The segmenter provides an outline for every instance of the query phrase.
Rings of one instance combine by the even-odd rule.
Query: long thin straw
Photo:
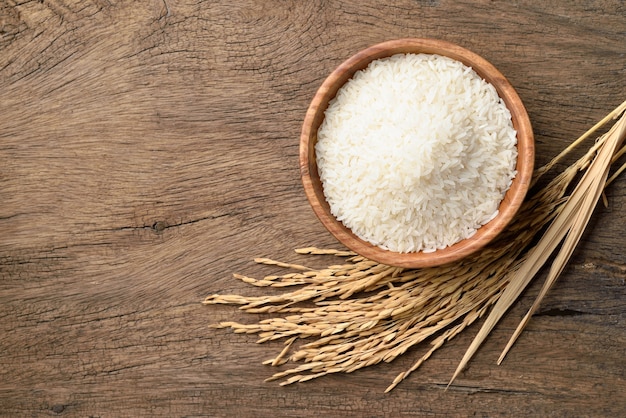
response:
[[[505,313],[516,300],[545,263],[556,248],[564,239],[570,230],[573,220],[583,221],[577,217],[577,211],[581,208],[582,202],[578,197],[566,204],[534,248],[530,250],[524,262],[511,272],[509,283],[466,352],[448,384],[448,388],[465,367],[489,334]],[[624,117],[613,128],[610,132],[618,132],[617,140],[613,139],[606,151],[602,152],[606,143],[606,138],[591,149],[598,148],[603,157],[598,164],[609,165],[616,148],[621,142],[624,129]],[[618,117],[626,110],[626,101],[625,101],[587,132],[593,132],[607,122]],[[586,133],[551,161],[546,167],[536,178],[544,173],[562,157],[590,135]],[[584,195],[589,189],[589,183],[593,181],[592,174],[588,174],[593,170],[588,169],[585,175],[571,196],[575,195],[576,190],[581,190]],[[555,270],[556,276],[561,272]],[[587,201],[587,205],[591,205],[591,201]],[[598,189],[601,193],[603,187]],[[602,177],[606,180],[606,174]],[[581,186],[584,182],[585,186]]]

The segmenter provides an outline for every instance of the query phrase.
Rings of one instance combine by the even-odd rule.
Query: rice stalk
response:
[[[438,349],[491,310],[490,314],[453,376],[454,380],[492,328],[547,259],[545,248],[551,252],[565,239],[569,240],[534,306],[529,310],[528,319],[567,262],[589,218],[593,204],[608,182],[608,166],[616,162],[620,153],[618,141],[608,148],[611,137],[607,132],[585,154],[542,187],[535,186],[537,179],[547,173],[573,146],[569,147],[549,163],[536,171],[533,188],[512,223],[493,243],[459,263],[423,269],[406,269],[382,265],[346,250],[309,248],[296,249],[296,253],[318,257],[337,257],[340,261],[320,270],[264,258],[254,259],[258,263],[290,270],[286,273],[270,275],[257,279],[237,274],[233,277],[254,286],[292,289],[278,295],[252,296],[217,294],[208,296],[202,303],[238,305],[242,311],[253,314],[263,313],[275,315],[249,325],[230,321],[212,325],[216,328],[230,328],[236,333],[256,334],[258,343],[283,339],[286,343],[277,356],[263,362],[273,366],[294,365],[271,375],[267,380],[281,380],[281,385],[303,382],[333,373],[349,373],[380,362],[391,362],[411,348],[428,341],[431,347],[407,370],[399,374],[385,391],[390,391],[417,369]],[[607,117],[602,124],[618,116],[626,109],[626,101]],[[585,139],[602,125],[598,124],[580,138]],[[538,235],[547,227],[546,234],[537,242]],[[513,338],[523,330],[524,321]],[[578,147],[582,140],[573,142]]]
[[[597,142],[579,162],[586,170],[576,187],[561,206],[557,215],[539,241],[531,250],[526,253],[519,264],[508,276],[509,283],[462,359],[449,384],[457,377],[497,323],[543,266],[560,244],[562,246],[553,263],[545,283],[537,299],[518,327],[498,360],[499,365],[523,329],[547,292],[563,270],[582,235],[601,194],[605,187],[612,159],[626,135],[626,116],[622,116],[605,135],[601,136]],[[626,101],[618,108],[622,113],[626,108]]]

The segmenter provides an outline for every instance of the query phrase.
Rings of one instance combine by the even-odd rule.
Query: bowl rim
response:
[[[328,75],[316,92],[308,108],[302,125],[299,154],[301,181],[307,198],[316,216],[331,234],[343,245],[360,255],[382,264],[410,268],[432,267],[460,260],[481,249],[491,241],[508,225],[522,205],[531,182],[534,166],[535,153],[533,132],[528,114],[517,92],[506,78],[487,60],[471,51],[448,41],[428,38],[401,38],[376,44],[361,50],[347,59]],[[420,252],[402,253],[385,250],[358,237],[332,215],[323,193],[323,188],[317,169],[314,144],[317,140],[317,131],[323,119],[328,103],[335,95],[338,89],[359,70],[364,69],[373,60],[387,57],[400,53],[421,53],[442,55],[460,61],[466,65],[472,67],[477,74],[493,85],[510,112],[517,135],[518,158],[516,164],[517,174],[499,206],[499,212],[497,216],[479,229],[472,237],[465,239],[443,249],[428,253]]]

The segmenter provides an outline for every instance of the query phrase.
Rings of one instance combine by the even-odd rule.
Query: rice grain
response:
[[[324,119],[318,131],[318,140],[315,148],[318,167],[326,199],[334,216],[359,237],[382,248],[398,252],[431,252],[444,248],[469,237],[498,214],[498,208],[516,173],[517,142],[509,111],[493,86],[461,62],[443,56],[426,54],[398,54],[391,57],[373,61],[367,68],[356,73],[338,92],[327,108]]]

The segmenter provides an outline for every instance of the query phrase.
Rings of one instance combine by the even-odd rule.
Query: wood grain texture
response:
[[[0,396],[0,416],[36,416],[449,416],[453,415],[618,416],[626,415],[626,237],[626,182],[622,176],[606,193],[611,206],[598,209],[571,263],[502,366],[494,365],[499,353],[538,290],[539,281],[522,297],[448,392],[443,389],[478,328],[474,326],[449,343],[389,395],[382,390],[427,348],[417,348],[393,363],[284,388],[262,381],[274,371],[260,363],[281,348],[279,343],[256,345],[253,338],[206,327],[220,320],[254,321],[234,308],[201,306],[204,296],[217,292],[264,294],[230,278],[235,271],[256,277],[274,270],[250,262],[257,255],[322,266],[330,260],[293,255],[293,247],[337,245],[312,213],[299,183],[298,138],[308,104],[324,78],[347,57],[370,45],[393,38],[428,37],[449,40],[482,55],[504,74],[519,93],[529,113],[536,137],[536,164],[540,166],[626,98],[626,8],[621,0],[492,2],[488,1],[274,1],[232,0],[227,2],[82,0],[6,1],[0,2]]]

